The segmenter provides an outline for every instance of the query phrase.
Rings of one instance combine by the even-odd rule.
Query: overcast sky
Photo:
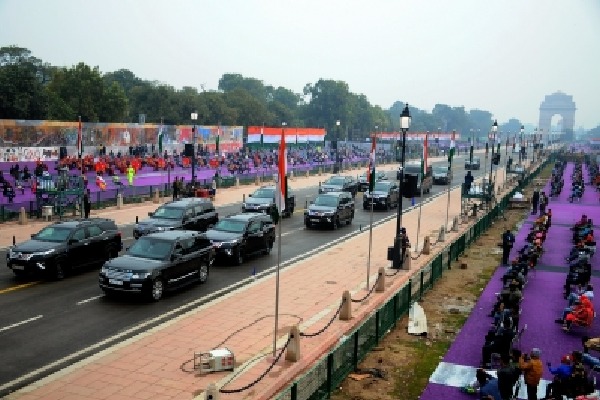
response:
[[[600,0],[319,0],[42,0],[0,0],[0,46],[15,45],[27,48],[37,57],[53,65],[71,66],[81,61],[91,66],[98,66],[103,73],[125,68],[144,80],[157,80],[177,87],[188,86],[216,91],[219,78],[225,73],[237,73],[301,93],[304,86],[321,78],[346,81],[352,92],[365,94],[372,104],[388,109],[395,100],[407,101],[412,105],[430,111],[436,103],[488,110],[502,123],[514,116],[525,123],[537,124],[540,104],[546,95],[559,91],[572,95],[577,107],[575,127],[593,128],[600,123]]]

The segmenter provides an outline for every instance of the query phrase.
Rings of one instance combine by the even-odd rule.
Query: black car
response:
[[[113,220],[100,218],[91,218],[93,219],[58,222],[44,228],[29,240],[9,248],[7,255],[7,266],[18,276],[23,276],[29,274],[42,274],[55,279],[63,279],[67,271],[96,264],[100,265],[112,257],[117,257],[122,248],[121,234]]]
[[[357,195],[358,189],[358,183],[352,176],[346,175],[336,175],[331,177],[324,182],[319,186],[319,194],[331,192],[346,192],[350,193],[353,197]]]
[[[439,164],[433,165],[433,184],[440,184],[447,185],[451,183],[452,179],[452,171],[447,167],[450,165],[446,164]]]
[[[166,290],[173,290],[194,282],[203,283],[207,281],[210,267],[214,261],[215,253],[212,245],[205,234],[193,231],[175,230],[151,234],[142,237],[131,246],[124,255],[110,260],[102,266],[99,276],[99,285],[106,295],[112,295],[118,292],[128,292],[141,294],[154,301],[160,300]]]
[[[276,193],[277,187],[274,185],[267,185],[258,189],[245,200],[242,205],[242,212],[252,212],[254,213],[259,212],[271,215],[273,214],[277,207],[276,202]],[[293,215],[295,206],[295,196],[292,190],[288,187],[285,209],[283,213],[284,217]]]
[[[232,261],[237,265],[242,264],[247,256],[258,254],[269,254],[273,247],[275,240],[275,225],[270,215],[262,213],[241,213],[222,219],[211,229],[206,232],[206,236],[212,243],[216,251],[216,257]]]
[[[352,195],[348,192],[328,192],[317,196],[314,202],[311,202],[309,208],[305,212],[304,219],[306,228],[309,229],[315,226],[326,226],[336,230],[344,222],[349,225],[354,218],[355,206]]]
[[[373,209],[379,209],[389,210],[394,207],[397,207],[399,203],[399,187],[395,182],[385,181],[375,182],[374,190],[371,192],[365,192],[363,199],[363,210],[370,210],[372,203]]]
[[[468,157],[465,161],[465,170],[479,170],[481,166],[481,161],[479,157],[473,157],[472,162]]]
[[[358,191],[365,192],[369,189],[369,181],[368,183],[367,173],[363,173],[358,179]],[[375,183],[376,182],[377,182],[388,179],[386,173],[383,171],[376,171]]]
[[[210,227],[218,222],[218,215],[212,202],[206,198],[185,198],[170,202],[160,206],[155,212],[148,212],[149,218],[141,221],[134,226],[133,234],[136,239],[144,235],[152,233],[170,230],[192,230],[200,232],[206,231]]]

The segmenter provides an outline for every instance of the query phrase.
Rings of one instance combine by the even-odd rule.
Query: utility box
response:
[[[221,348],[212,350],[208,352],[194,354],[194,369],[200,374],[205,374],[213,372],[227,371],[234,370],[235,364],[235,358],[232,352],[226,348]]]

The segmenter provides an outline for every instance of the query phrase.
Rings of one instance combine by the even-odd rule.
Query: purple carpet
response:
[[[585,213],[597,223],[600,219],[600,205],[597,192],[589,185],[580,202],[569,203],[567,189],[557,199],[552,199],[549,206],[553,213],[552,224],[544,244],[544,253],[540,260],[537,270],[530,272],[528,282],[523,291],[522,313],[520,319],[520,328],[526,327],[519,346],[522,351],[529,352],[534,347],[541,348],[543,363],[550,362],[554,365],[558,365],[562,356],[574,350],[582,350],[581,336],[600,336],[600,323],[596,319],[591,329],[574,327],[570,333],[565,333],[554,320],[559,317],[566,306],[562,293],[568,267],[565,259],[572,246],[572,233],[569,228]],[[481,295],[463,327],[443,359],[443,363],[469,367],[478,367],[481,360],[481,350],[486,333],[493,319],[487,316],[496,300],[496,294],[501,288],[501,278],[506,268],[499,266]],[[465,399],[474,397],[463,394],[453,384],[438,384],[441,364],[420,398],[424,400],[436,400],[442,398]],[[525,244],[526,237],[536,216],[530,215],[517,234],[512,256]],[[564,173],[565,189],[571,188],[571,176],[574,166],[569,163]],[[596,288],[600,288],[600,278],[592,276],[592,283]],[[543,378],[547,380],[552,379],[549,371],[545,367]],[[453,380],[450,376],[447,380],[455,382],[466,377],[458,376]],[[591,261],[595,267],[597,254]],[[584,168],[584,176],[588,179]]]

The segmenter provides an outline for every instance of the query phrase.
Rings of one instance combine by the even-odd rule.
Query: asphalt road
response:
[[[98,285],[98,269],[83,271],[62,281],[45,282],[16,280],[6,265],[6,251],[0,251],[0,360],[0,396],[41,378],[65,366],[99,351],[219,296],[237,286],[241,286],[251,281],[253,274],[261,275],[273,272],[277,262],[276,250],[268,256],[261,256],[248,259],[242,266],[216,265],[211,269],[208,282],[203,285],[195,285],[181,291],[166,295],[159,303],[149,303],[130,295],[115,299],[106,299]],[[306,203],[315,197],[318,188],[295,189],[297,206],[293,216],[282,221],[282,267],[315,253],[337,241],[345,240],[350,234],[356,234],[369,226],[370,214],[362,209],[362,194],[357,195],[355,218],[351,226],[343,226],[336,231],[324,230],[304,230],[303,213]],[[465,175],[463,157],[456,157],[454,167],[454,185],[459,185]],[[374,213],[374,223],[395,218],[397,212],[394,208],[390,212],[378,211]],[[121,227],[125,247],[131,245],[133,224]],[[240,211],[241,203],[218,208],[219,215],[223,216]],[[424,199],[446,190],[446,185],[434,185],[430,195],[424,195]],[[403,209],[411,206],[411,199],[403,199]],[[475,177],[483,175],[481,170],[474,172]],[[395,173],[389,173],[389,179],[395,179]]]

